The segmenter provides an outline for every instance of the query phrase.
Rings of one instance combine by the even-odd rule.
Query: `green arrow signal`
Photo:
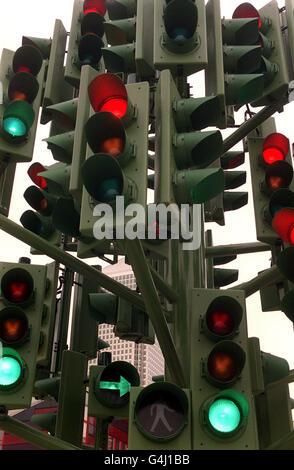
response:
[[[124,377],[120,376],[120,382],[100,382],[100,389],[117,390],[121,391],[120,392],[120,397],[124,396],[124,395],[130,391],[131,385]]]

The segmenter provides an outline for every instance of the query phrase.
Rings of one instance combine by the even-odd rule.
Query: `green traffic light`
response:
[[[25,135],[27,131],[26,127],[22,120],[18,118],[14,117],[8,117],[8,118],[4,120],[3,126],[5,131],[12,136],[15,137],[15,136],[20,137]]]
[[[241,416],[240,411],[237,405],[231,400],[224,398],[220,398],[213,402],[209,409],[208,415],[209,421],[212,427],[217,431],[223,433],[230,433],[236,430],[239,425],[241,420]]]
[[[17,384],[21,377],[23,370],[20,357],[16,353],[16,352],[12,350],[13,354],[9,354],[8,348],[4,348],[2,357],[0,357],[0,388],[10,387]],[[5,350],[6,349],[6,353]]]

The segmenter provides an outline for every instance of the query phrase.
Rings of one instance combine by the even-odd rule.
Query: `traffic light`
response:
[[[214,161],[221,156],[223,149],[223,143],[220,131],[201,131],[204,127],[213,126],[219,118],[220,112],[219,99],[215,97],[181,99],[169,69],[161,72],[156,91],[155,105],[156,129],[156,153],[159,157],[155,163],[155,198],[157,203],[200,204],[211,199],[224,190],[224,174],[221,168],[206,168]]]
[[[257,240],[274,245],[277,241],[282,239],[287,243],[291,244],[291,229],[292,225],[291,216],[294,201],[293,196],[293,170],[290,152],[290,146],[288,138],[282,134],[277,132],[274,118],[270,118],[248,135],[247,142],[250,162],[252,186],[255,216]]]
[[[72,86],[79,87],[81,68],[85,65],[89,65],[99,71],[102,71],[103,64],[101,64],[102,53],[102,49],[105,45],[103,40],[104,32],[104,18],[106,11],[105,0],[75,0],[73,8],[71,27],[70,31],[66,64],[65,69],[65,78]]]
[[[149,113],[149,86],[148,82],[143,82],[126,85],[116,76],[112,74],[101,74],[91,81],[88,88],[89,99],[94,112],[87,121],[85,127],[85,132],[88,148],[85,161],[81,166],[81,175],[84,187],[82,197],[80,231],[83,237],[93,238],[93,227],[95,240],[98,244],[101,239],[109,242],[116,237],[123,238],[122,232],[130,217],[124,217],[121,211],[116,212],[117,197],[124,196],[123,207],[125,208],[131,203],[138,203],[145,209],[147,197],[148,135]],[[99,214],[99,210],[95,212],[94,207],[98,204],[109,205],[112,214],[107,220]],[[140,222],[145,228],[145,213]],[[101,226],[106,226],[106,232],[100,233]],[[79,252],[78,256],[84,257]]]
[[[191,329],[191,379],[190,386],[192,394],[192,420],[194,428],[192,450],[217,450],[229,448],[233,450],[251,450],[258,449],[257,431],[248,355],[248,343],[246,317],[246,305],[243,291],[232,290],[228,292],[212,289],[193,289],[191,293],[192,324]]]
[[[283,36],[281,25],[280,8],[276,0],[270,2],[258,10],[251,3],[244,3],[238,6],[232,15],[234,19],[258,18],[258,33],[259,37],[256,43],[260,45],[262,50],[262,54],[260,67],[256,68],[254,72],[263,74],[264,82],[264,90],[257,99],[251,100],[251,105],[257,107],[269,105],[284,98],[284,104],[288,103],[288,88],[290,80],[289,76]]]
[[[210,166],[216,166],[216,164],[224,170],[225,180],[225,191],[209,201],[205,202],[205,222],[215,222],[222,226],[225,226],[225,212],[234,211],[244,207],[248,202],[248,192],[240,191],[232,191],[230,190],[238,188],[246,183],[247,176],[246,171],[234,171],[232,170],[242,165],[245,160],[245,156],[244,152],[238,151],[230,151],[225,154]]]
[[[167,382],[157,382],[143,388],[139,387],[131,388],[130,395],[129,429],[128,436],[128,450],[164,450],[168,449],[191,450],[191,438],[192,434],[191,415],[191,405],[190,390],[180,388],[175,384]]]
[[[0,68],[0,83],[2,83],[3,93],[3,102],[0,106],[0,160],[5,159],[10,162],[24,162],[32,160],[39,110],[41,103],[46,63],[43,59],[41,52],[35,47],[31,45],[23,45],[14,52],[3,48],[1,59]]]
[[[116,336],[123,340],[131,341],[135,341],[136,343],[153,344],[155,343],[155,334],[147,313],[140,310],[136,307],[123,299],[112,294],[104,293],[89,293],[88,298],[88,307],[90,314],[99,323],[105,323],[115,325],[113,331]]]
[[[293,430],[291,407],[291,400],[289,394],[289,390],[288,377],[290,372],[288,362],[284,359],[262,351],[261,352],[258,338],[249,338],[249,356],[252,374],[252,380],[255,398],[255,406],[257,422],[259,442],[259,449],[264,450],[284,437]]]
[[[51,363],[51,357],[53,345],[53,336],[56,317],[57,299],[57,292],[59,276],[59,265],[55,261],[46,265],[47,269],[46,278],[46,286],[43,304],[43,309],[40,333],[40,343],[37,356],[37,363],[38,367],[49,370]]]
[[[61,235],[59,231],[57,231],[52,221],[52,216],[53,210],[57,202],[57,197],[49,193],[47,183],[41,174],[47,170],[41,163],[35,162],[28,168],[28,174],[35,186],[31,186],[27,188],[24,194],[25,201],[35,210],[28,210],[23,213],[20,219],[20,221],[23,227],[40,236],[46,239],[52,244],[59,245],[61,239]]]
[[[46,287],[46,266],[41,266],[18,263],[0,263],[1,295],[0,326],[0,404],[8,409],[20,409],[30,407],[35,376],[37,359],[40,343],[40,332],[44,303],[44,298]]]
[[[128,74],[135,73],[140,79],[154,76],[155,72],[153,64],[153,35],[149,33],[153,31],[154,11],[153,0],[128,0],[118,2],[116,1],[106,2],[107,12],[111,21],[105,21],[104,28],[108,47],[103,47],[102,52],[105,66],[108,72],[115,73],[123,73]]]
[[[137,369],[130,363],[123,361],[115,361],[106,366],[90,366],[89,385],[88,414],[97,418],[123,417],[127,418],[129,414],[130,390],[134,387],[140,386],[140,378]]]
[[[241,106],[261,97],[264,90],[264,78],[263,73],[259,71],[262,59],[262,47],[258,44],[259,38],[258,19],[249,17],[233,17],[233,19],[222,19],[221,14],[220,0],[209,0],[206,5],[206,26],[209,33],[207,37],[208,61],[208,66],[205,72],[205,78],[206,96],[214,95],[219,97],[221,105],[221,112],[217,127],[222,128],[226,128],[228,123],[228,111],[227,107],[234,105]]]
[[[154,67],[158,70],[162,70],[169,69],[173,74],[179,71],[183,76],[188,76],[203,69],[207,66],[206,32],[205,15],[205,4],[203,0],[170,0],[158,0],[154,5]]]

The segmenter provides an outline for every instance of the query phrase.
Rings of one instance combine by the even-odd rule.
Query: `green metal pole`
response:
[[[248,120],[243,123],[239,128],[226,139],[224,140],[223,145],[223,155],[227,152],[244,138],[252,131],[270,117],[276,112],[286,103],[284,102],[279,102],[265,107]]]
[[[140,240],[136,239],[134,240],[126,240],[125,244],[128,258],[132,266],[136,280],[146,304],[146,310],[149,316],[156,334],[172,380],[181,387],[185,387],[185,380],[181,364],[171,335],[161,305],[148,264],[147,264]]]
[[[205,258],[219,257],[233,255],[252,253],[256,252],[260,252],[271,251],[271,246],[267,244],[258,242],[251,243],[237,244],[227,245],[211,246],[207,246],[205,250]]]
[[[77,258],[62,250],[26,229],[0,214],[0,228],[7,233],[34,248],[41,251],[42,253],[66,266],[76,272],[80,273],[85,277],[96,281],[98,285],[135,305],[141,310],[145,311],[145,304],[142,298],[136,293],[130,289],[100,272],[96,269]]]
[[[46,450],[80,450],[82,449],[71,444],[59,439],[54,437],[26,424],[16,420],[7,415],[3,410],[0,410],[0,428],[4,431],[20,438],[35,445],[40,448]]]
[[[249,281],[233,287],[234,290],[244,290],[245,298],[250,296],[267,285],[276,283],[280,282],[285,279],[285,278],[277,266],[273,266],[273,267],[261,273],[257,276]],[[229,290],[231,289],[226,289]]]

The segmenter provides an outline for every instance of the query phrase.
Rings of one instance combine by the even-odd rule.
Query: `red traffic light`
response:
[[[260,30],[262,24],[260,16],[257,9],[251,4],[247,2],[240,4],[235,10],[232,16],[233,19],[250,18],[259,18],[259,22],[258,26]]]
[[[285,160],[288,154],[290,145],[289,143],[289,139],[280,133],[271,133],[265,140],[263,146],[262,153],[264,161],[268,164],[271,164],[277,161]]]
[[[38,176],[40,175],[38,174],[46,171],[46,169],[42,164],[38,163],[34,163],[29,167],[28,172],[27,172],[30,178],[33,182],[35,184],[40,188],[45,189],[43,188],[47,188],[47,184],[45,180],[42,176]]]
[[[208,329],[213,333],[219,336],[225,336],[230,334],[234,331],[235,327],[235,320],[231,314],[225,311],[219,310],[211,310],[207,315],[206,320]]]
[[[88,88],[89,99],[95,112],[104,111],[110,112],[119,118],[123,118],[126,114],[128,106],[128,98],[126,89],[124,83],[115,75],[109,73],[100,75],[91,82]]]
[[[103,16],[105,16],[106,12],[106,1],[104,0],[85,0],[83,5],[83,9],[84,15],[93,12],[97,13]]]
[[[283,241],[291,245],[294,245],[294,208],[283,208],[277,212],[272,221],[272,226],[275,231],[280,237]]]
[[[34,283],[32,278],[30,274],[25,270],[20,268],[16,268],[10,270],[3,275],[1,282],[1,291],[4,299],[10,303],[17,304],[21,304],[26,302],[31,299],[33,292],[34,287]]]

